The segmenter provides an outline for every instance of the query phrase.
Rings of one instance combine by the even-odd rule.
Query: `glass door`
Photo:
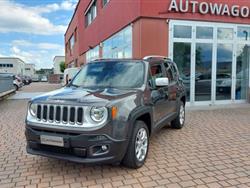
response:
[[[228,100],[232,100],[232,75],[233,55],[233,44],[218,44],[217,47],[217,51],[216,77],[216,99],[217,101]]]
[[[205,43],[196,43],[196,47],[195,70],[195,100],[196,102],[201,101],[211,101],[212,91],[212,66],[213,48],[213,44]]]
[[[249,81],[249,73],[250,55],[250,46],[246,44],[240,44],[239,46],[238,44],[236,67],[236,81],[235,96],[235,100],[237,101],[242,100],[246,100],[247,98],[248,87]]]
[[[242,25],[203,22],[185,21],[179,21],[175,20],[170,22],[170,57],[176,62],[182,79],[186,87],[189,105],[202,105],[227,104],[246,101],[249,84],[250,47],[250,27]]]
[[[181,42],[177,42],[175,43],[174,44],[174,59],[173,57],[174,62],[176,62],[179,72],[181,79],[182,79],[186,89],[187,93],[187,101],[190,102],[190,98],[191,88],[190,86],[191,82],[191,43],[185,42],[187,43]]]

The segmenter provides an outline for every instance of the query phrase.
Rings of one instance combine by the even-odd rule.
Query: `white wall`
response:
[[[25,73],[25,63],[21,60],[17,58],[0,58],[0,64],[5,64],[5,67],[0,67],[0,73],[11,73],[17,75],[24,75]],[[6,67],[6,64],[10,64],[14,66],[12,67]]]
[[[54,60],[53,60],[54,74],[63,74],[60,69],[60,64],[62,61],[65,62],[65,56],[55,56]]]
[[[25,64],[25,76],[33,77],[35,74],[35,65],[33,64]]]

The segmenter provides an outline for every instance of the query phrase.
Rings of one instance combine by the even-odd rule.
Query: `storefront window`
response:
[[[245,101],[248,97],[249,84],[250,48],[250,26],[246,26],[233,24],[211,23],[204,23],[192,21],[188,22],[175,20],[176,21],[170,21],[170,43],[170,55],[177,64],[180,74],[187,91],[188,99],[191,105],[199,104],[207,104],[211,105],[216,104],[224,104],[239,100]]]
[[[175,25],[174,28],[174,38],[191,38],[192,36],[192,28],[193,27],[189,26]]]
[[[250,46],[242,44],[240,45],[238,45],[237,57],[236,74],[236,96],[236,100],[245,100],[247,97],[247,90],[248,82],[249,64]]]
[[[132,28],[133,27],[129,26],[105,41],[104,40],[103,47],[103,57],[106,58],[132,58]]]
[[[197,27],[196,30],[196,38],[199,39],[213,39],[213,28],[211,27]]]
[[[86,59],[87,63],[94,60],[99,58],[99,46],[96,46],[96,47],[90,50],[86,53]]]
[[[246,41],[250,41],[250,27],[238,27],[238,39]]]
[[[234,32],[232,28],[218,28],[217,36],[219,40],[233,40],[233,36]]]

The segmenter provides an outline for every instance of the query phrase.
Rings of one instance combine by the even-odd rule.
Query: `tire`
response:
[[[125,156],[122,161],[123,165],[129,168],[137,169],[143,166],[147,157],[149,146],[149,133],[148,128],[144,122],[142,121],[136,121],[134,125],[134,128],[132,134],[130,138],[128,147]],[[144,139],[142,140],[138,139],[141,138],[144,136]],[[141,144],[141,148],[139,145],[137,144]],[[138,149],[136,153],[136,148]],[[141,152],[139,155],[139,151]],[[146,139],[145,137],[146,135]]]
[[[18,91],[18,86],[16,85],[14,85],[15,91]]]
[[[175,129],[180,129],[184,126],[185,122],[185,106],[183,102],[181,100],[180,105],[178,115],[171,123],[171,127]]]

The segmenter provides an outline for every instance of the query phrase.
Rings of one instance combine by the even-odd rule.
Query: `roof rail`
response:
[[[155,59],[159,58],[157,59],[162,59],[172,61],[171,59],[165,56],[152,55],[150,56],[146,56],[142,59],[145,60],[147,60],[157,58]]]

